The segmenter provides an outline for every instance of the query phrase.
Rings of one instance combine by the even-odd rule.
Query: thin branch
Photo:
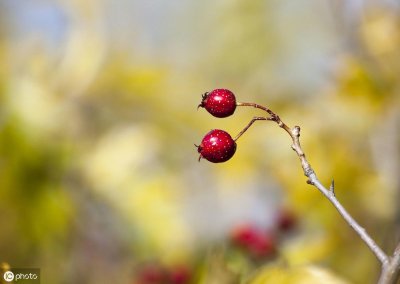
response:
[[[249,106],[260,109],[265,111],[273,117],[275,116],[275,112],[274,114],[269,108],[253,103],[239,102],[235,105],[240,106]]]
[[[378,284],[395,284],[400,276],[400,242],[397,246],[392,257],[388,257],[383,251],[369,235],[364,228],[358,224],[341,204],[335,196],[335,187],[333,179],[329,188],[324,187],[318,179],[316,174],[307,160],[305,154],[302,149],[300,143],[300,127],[296,126],[292,129],[285,124],[273,111],[266,107],[253,103],[237,103],[237,106],[249,106],[260,109],[268,113],[271,117],[254,117],[246,127],[239,133],[235,139],[235,141],[244,134],[253,123],[258,120],[268,120],[275,121],[278,125],[280,127],[288,133],[292,139],[292,148],[296,153],[300,160],[304,173],[308,178],[307,183],[312,185],[318,189],[332,204],[347,223],[359,236],[374,254],[381,263],[382,269]]]
[[[389,261],[388,257],[382,250],[368,234],[365,229],[358,224],[341,204],[337,199],[332,191],[327,190],[319,181],[314,173],[309,176],[310,183],[316,187],[334,206],[340,214],[353,229],[367,245],[370,249],[375,255],[382,264],[386,266]]]
[[[330,184],[329,190],[335,197],[335,188],[334,179],[332,179],[331,186]]]
[[[248,124],[234,139],[234,141],[237,141],[250,127],[255,121],[264,120],[271,120],[270,118],[262,117],[253,117],[253,118]]]
[[[308,183],[314,186],[332,203],[339,213],[356,233],[357,233],[375,255],[382,264],[385,265],[388,263],[388,257],[369,235],[364,228],[359,225],[345,209],[337,199],[333,191],[326,188],[321,184],[311,166],[307,160],[305,155],[300,145],[299,139],[300,135],[300,127],[296,126],[292,131],[292,136],[293,144],[292,149],[296,152],[300,159],[304,173],[309,179]]]
[[[308,177],[308,181],[306,182],[317,188],[332,204],[347,223],[359,236],[374,254],[381,263],[384,271],[393,264],[397,269],[400,265],[400,248],[396,249],[397,254],[395,253],[398,259],[395,263],[388,257],[369,235],[363,227],[358,224],[341,204],[336,197],[334,191],[334,183],[332,182],[330,191],[324,187],[318,179],[315,173],[307,159],[305,154],[302,149],[300,143],[300,127],[296,126],[292,129],[285,124],[273,111],[268,108],[252,103],[237,103],[237,106],[250,106],[264,110],[271,116],[269,119],[274,121],[292,137],[292,148],[296,153],[300,160],[304,175]],[[236,139],[240,137],[254,122],[254,118]],[[385,284],[390,282],[381,282]]]
[[[378,284],[395,284],[400,275],[400,243],[399,243],[396,248],[393,255],[390,259],[390,260],[388,264],[383,266],[380,278],[379,279]]]

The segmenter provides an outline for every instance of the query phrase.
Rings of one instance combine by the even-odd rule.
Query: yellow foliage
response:
[[[313,284],[345,284],[350,283],[340,277],[336,275],[327,269],[321,267],[315,266],[311,266],[285,267],[281,265],[272,265],[264,268],[259,271],[247,284]]]
[[[156,255],[161,259],[165,261],[176,261],[187,257],[190,247],[190,241],[191,235],[184,221],[182,211],[179,210],[179,199],[166,181],[162,179],[143,186],[135,191],[128,200],[130,208],[125,208],[129,214],[139,232],[143,237],[142,243],[148,252]]]
[[[321,261],[325,259],[329,256],[330,252],[335,249],[335,243],[331,240],[334,238],[320,232],[309,230],[308,234],[300,235],[284,244],[283,244],[280,251],[283,259],[291,266],[308,265],[306,264],[315,263]]]

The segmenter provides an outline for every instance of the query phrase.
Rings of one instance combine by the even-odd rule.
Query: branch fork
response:
[[[262,120],[273,121],[277,123],[279,127],[286,131],[292,139],[292,143],[291,147],[296,153],[300,160],[304,175],[308,178],[307,183],[318,189],[331,203],[342,217],[364,242],[380,262],[382,267],[378,284],[395,284],[400,275],[400,242],[397,246],[392,257],[387,256],[386,254],[369,235],[364,228],[359,225],[336,198],[334,181],[333,178],[329,188],[328,189],[322,185],[307,159],[305,154],[302,149],[300,143],[300,127],[296,126],[293,128],[288,127],[280,118],[278,115],[268,108],[254,103],[237,103],[237,106],[249,106],[260,109],[268,113],[269,117],[254,117],[242,131],[235,137],[235,141],[241,137],[253,124],[254,122]]]

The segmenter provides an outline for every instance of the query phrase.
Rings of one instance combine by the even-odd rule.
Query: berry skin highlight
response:
[[[197,146],[199,155],[199,162],[202,157],[203,158],[213,163],[219,163],[224,162],[230,159],[234,154],[236,150],[236,142],[232,138],[229,133],[218,129],[214,129],[207,133],[202,140],[201,145]]]
[[[202,97],[202,101],[198,107],[203,107],[211,114],[215,117],[222,118],[227,117],[233,114],[236,108],[236,99],[234,94],[230,90],[224,89],[216,89],[210,92],[206,92]]]

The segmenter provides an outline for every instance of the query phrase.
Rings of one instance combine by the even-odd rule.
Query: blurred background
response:
[[[301,143],[321,181],[327,186],[335,179],[337,198],[385,250],[390,254],[399,238],[400,144],[400,2],[393,0],[309,1],[246,0],[188,1],[136,0],[93,1],[1,0],[0,6],[0,262],[15,268],[41,268],[42,283],[263,283],[375,283],[381,267],[373,255],[318,191],[306,184],[298,159],[290,147],[290,138],[273,123],[258,122],[239,140],[236,155],[228,163],[212,164],[203,159],[199,164],[196,146],[210,129],[219,128],[235,135],[260,111],[250,108],[238,108],[233,116],[223,119],[214,118],[203,109],[196,110],[204,92],[226,87],[235,93],[238,101],[254,102],[271,107],[290,126],[302,126]]]

